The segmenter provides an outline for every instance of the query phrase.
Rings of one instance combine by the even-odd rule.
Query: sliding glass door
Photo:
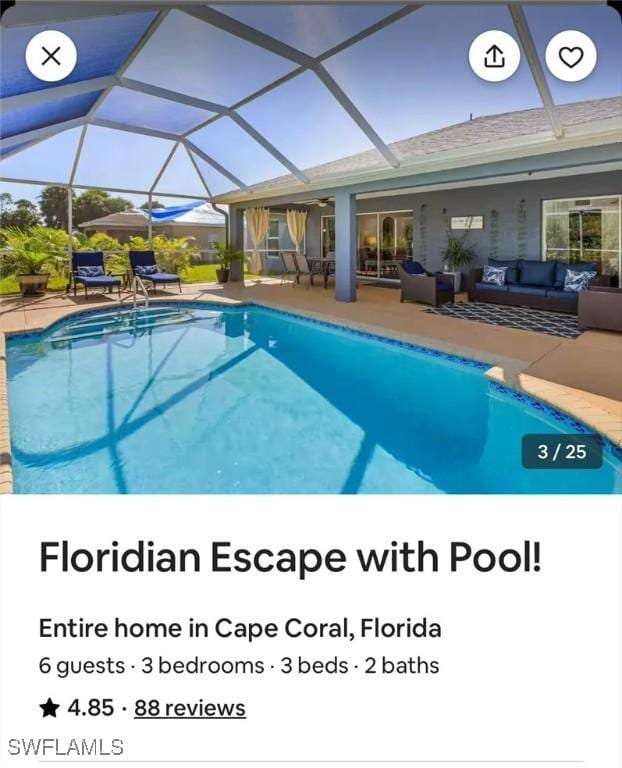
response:
[[[357,248],[356,261],[357,273],[362,276],[378,279],[397,279],[397,262],[413,255],[413,211],[390,211],[392,212],[357,213]],[[328,258],[334,256],[335,244],[335,216],[323,216],[321,221],[322,237],[322,256]]]

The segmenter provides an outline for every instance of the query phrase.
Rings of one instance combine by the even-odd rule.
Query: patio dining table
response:
[[[323,276],[324,288],[327,289],[329,276],[332,272],[334,275],[336,262],[335,258],[317,257],[306,257],[310,268],[313,274],[322,274]]]

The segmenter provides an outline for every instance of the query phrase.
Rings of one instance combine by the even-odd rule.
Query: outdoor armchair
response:
[[[400,261],[396,265],[401,285],[401,302],[410,301],[429,304],[436,307],[442,303],[453,302],[454,296],[453,278],[439,273],[432,273],[424,269],[420,263],[412,260]]]
[[[85,301],[88,301],[88,288],[106,288],[111,289],[116,287],[120,298],[121,282],[119,278],[106,273],[104,266],[104,255],[102,251],[96,252],[73,252],[72,257],[70,278],[68,287],[68,291],[73,283],[73,293],[76,297],[77,285],[83,285],[85,292]]]
[[[160,270],[157,265],[154,252],[150,250],[141,251],[129,250],[129,258],[132,275],[151,282],[154,292],[157,285],[161,285],[165,288],[167,284],[178,284],[179,292],[182,293],[181,284],[181,279],[178,274],[167,273]]]

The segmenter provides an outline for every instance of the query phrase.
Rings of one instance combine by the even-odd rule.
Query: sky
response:
[[[495,28],[517,36],[506,6],[426,6],[324,61],[324,66],[386,143],[484,115],[542,106],[524,55],[516,74],[500,84],[480,81],[467,65],[470,42],[481,32]],[[178,11],[172,11],[126,73],[128,77],[229,106],[296,68],[296,64]],[[301,169],[371,148],[370,142],[313,73],[305,72],[241,108],[240,114]],[[594,72],[581,83],[562,83],[547,72],[547,80],[557,104],[622,94],[622,25],[616,12],[604,6],[557,5],[524,7],[541,60],[548,40],[559,31],[577,28],[592,37],[599,54]],[[226,6],[220,10],[311,55],[319,55],[400,6],[297,6]],[[93,126],[88,129],[75,181],[94,186],[148,189],[172,147],[170,141]],[[115,70],[151,18],[145,13],[54,25],[71,35],[78,47],[78,65],[71,77],[78,80]],[[228,118],[222,118],[190,135],[196,145],[249,185],[288,172],[282,165]],[[207,110],[177,105],[155,97],[114,88],[96,116],[179,133],[213,116]],[[68,178],[80,128],[63,133],[0,163],[0,175],[60,181]],[[3,31],[2,94],[42,87],[23,69],[23,46],[39,28],[20,27]],[[158,190],[199,196],[206,194],[184,150],[179,150],[161,181]],[[215,195],[233,188],[231,182],[202,161],[198,161],[206,180]],[[17,197],[37,198],[39,187],[3,184],[3,189]],[[28,124],[31,115],[2,115],[5,130]],[[64,106],[65,116],[85,107],[73,102]],[[144,195],[125,194],[135,205],[144,202]]]

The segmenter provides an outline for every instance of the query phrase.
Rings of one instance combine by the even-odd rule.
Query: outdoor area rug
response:
[[[576,338],[583,332],[578,328],[577,316],[543,310],[520,307],[514,307],[476,302],[460,302],[444,304],[435,308],[428,308],[425,312],[438,315],[475,321],[494,325],[544,333],[560,337],[572,339]]]

